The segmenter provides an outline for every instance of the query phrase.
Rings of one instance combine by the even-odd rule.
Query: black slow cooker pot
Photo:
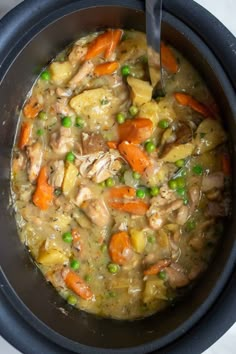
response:
[[[50,61],[62,48],[75,39],[88,32],[107,27],[133,28],[139,30],[145,30],[144,2],[137,0],[27,0],[15,9],[0,22],[0,128],[0,209],[1,240],[0,249],[0,332],[7,340],[24,353],[36,354],[67,353],[146,353],[201,353],[222,335],[236,321],[236,237],[235,199],[236,183],[233,187],[233,216],[229,222],[216,257],[204,277],[185,300],[169,310],[146,319],[131,322],[103,319],[70,308],[46,281],[30,259],[28,253],[18,240],[13,210],[9,203],[10,189],[10,165],[11,151],[19,112],[26,94],[36,78],[38,68]],[[230,136],[233,160],[236,155],[236,108],[235,99],[236,77],[236,40],[215,18],[193,1],[179,0],[164,0],[163,36],[184,54],[198,68],[220,105],[221,113]],[[236,165],[233,161],[234,171]]]

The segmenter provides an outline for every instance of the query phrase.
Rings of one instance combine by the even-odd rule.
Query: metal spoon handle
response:
[[[162,0],[145,0],[146,8],[146,27],[147,47],[149,70],[151,82],[155,91],[157,84],[159,89],[163,88],[162,81],[161,68],[162,70],[161,63],[161,32],[162,10]]]

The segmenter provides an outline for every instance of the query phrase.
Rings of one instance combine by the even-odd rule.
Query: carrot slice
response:
[[[229,154],[225,153],[224,154],[223,153],[221,157],[222,165],[222,169],[225,176],[230,176],[231,174],[231,167],[230,158]]]
[[[149,205],[142,201],[134,200],[136,201],[124,202],[108,202],[110,207],[114,209],[132,214],[137,215],[141,215],[139,216],[145,215],[149,207],[147,206]]]
[[[31,119],[35,118],[42,109],[42,105],[40,105],[35,97],[31,97],[27,102],[23,109],[23,112],[26,118],[30,118]]]
[[[151,120],[146,118],[133,118],[135,119],[130,119],[125,121],[124,123],[119,125],[118,130],[120,141],[124,141],[125,140],[131,143],[138,144],[143,142],[151,137],[153,129],[153,124]]]
[[[47,179],[48,179],[46,166],[45,166],[41,168],[38,178],[37,182],[37,186],[33,196],[33,202],[36,206],[42,210],[47,210],[51,204],[53,199],[53,187],[48,184]]]
[[[112,141],[107,141],[107,146],[111,149],[117,149],[118,145],[118,142]]]
[[[19,149],[24,149],[24,148],[28,143],[30,138],[32,126],[31,124],[27,122],[23,122],[21,128],[19,140],[18,145]]]
[[[118,232],[120,233],[113,234],[110,241],[109,246],[109,253],[111,258],[113,262],[119,264],[119,265],[123,265],[129,261],[131,253],[132,248],[129,236],[127,232]]]
[[[191,108],[205,117],[211,117],[212,114],[211,113],[209,109],[203,104],[198,101],[190,95],[185,93],[174,93],[174,96],[178,103],[184,106],[187,106]]]
[[[117,46],[121,39],[123,32],[121,29],[111,30],[111,41],[105,53],[105,57],[106,59],[110,58],[110,57],[114,52]]]
[[[88,45],[88,49],[86,54],[85,56],[85,60],[88,60],[93,58],[105,52],[109,46],[111,42],[112,38],[112,32],[110,31],[103,33],[97,37]]]
[[[144,275],[154,275],[158,274],[161,270],[167,267],[171,264],[171,260],[167,259],[165,259],[158,261],[158,262],[151,266],[147,269],[144,271]]]
[[[113,199],[131,198],[135,197],[136,195],[136,190],[134,188],[125,186],[121,186],[123,187],[118,187],[110,188],[109,191],[109,197]]]
[[[114,62],[107,62],[100,64],[95,67],[94,72],[97,76],[107,75],[111,74],[117,70],[119,66],[119,63],[116,61],[112,61]]]
[[[162,64],[169,72],[173,73],[173,74],[177,72],[179,68],[177,61],[170,47],[168,46],[163,42],[161,42],[161,56]]]
[[[64,280],[67,287],[82,298],[86,300],[88,300],[92,298],[93,296],[93,294],[91,290],[87,284],[81,279],[79,275],[74,272],[70,271],[66,274],[66,275]]]
[[[150,161],[148,157],[145,153],[139,146],[132,144],[128,143],[127,141],[123,141],[118,147],[119,151],[121,154],[126,160],[129,163],[133,170],[141,174],[143,173],[146,168],[150,165]]]

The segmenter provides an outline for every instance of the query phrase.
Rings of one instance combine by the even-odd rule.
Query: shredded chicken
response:
[[[68,102],[68,97],[63,96],[59,96],[61,97],[58,97],[56,103],[55,102],[53,109],[54,107],[55,111],[57,114],[61,114],[65,116],[69,116],[74,114],[74,111],[69,107]]]
[[[101,227],[108,225],[110,221],[110,214],[108,209],[103,199],[102,198],[100,199],[92,199],[84,202],[81,206],[82,209],[92,222],[98,226]]]
[[[14,173],[16,173],[21,170],[23,170],[26,166],[26,159],[22,152],[17,152],[17,153],[13,160],[12,165],[12,169]]]
[[[120,155],[116,150],[111,152],[100,152],[93,154],[80,156],[76,154],[76,165],[79,166],[79,170],[82,177],[91,178],[94,182],[99,183],[114,175],[119,171],[122,166],[120,161]]]
[[[216,172],[202,178],[202,190],[203,192],[207,192],[215,188],[220,189],[222,189],[224,186],[224,176],[223,172]]]
[[[83,202],[88,200],[91,199],[92,199],[92,193],[90,189],[86,187],[82,187],[79,191],[79,192],[76,197],[75,202],[75,204],[79,207]]]
[[[61,127],[59,132],[53,133],[52,133],[50,141],[50,146],[52,147],[53,151],[59,154],[63,154],[66,153],[71,150],[72,147],[74,143],[74,138],[72,137],[71,130],[70,128]]]
[[[42,162],[43,152],[42,145],[38,142],[37,142],[32,145],[28,147],[27,148],[27,153],[29,160],[28,169],[27,169],[29,181],[32,183],[35,182],[40,170]]]
[[[75,45],[71,51],[68,57],[68,59],[73,66],[77,65],[83,58],[87,52],[87,47],[83,47],[79,45]]]
[[[49,178],[49,183],[53,186],[57,188],[59,188],[63,185],[62,184],[64,177],[64,161],[62,160],[57,160],[59,161],[55,161],[50,164],[50,167],[52,171]]]
[[[69,81],[69,85],[71,88],[75,88],[79,83],[82,80],[87,76],[92,74],[94,69],[94,64],[92,63],[93,62],[89,60],[80,66],[77,72],[73,78]]]
[[[65,88],[57,87],[56,92],[57,96],[60,97],[70,97],[72,94],[72,90],[69,88]]]
[[[176,223],[180,225],[184,225],[188,219],[189,215],[189,208],[187,206],[183,205],[182,205],[179,210],[177,214],[176,221]]]
[[[184,287],[184,286],[188,285],[190,281],[182,266],[176,263],[172,263],[170,266],[170,267],[165,268],[165,272],[167,273],[168,278],[168,282],[171,287],[175,289],[176,288]]]

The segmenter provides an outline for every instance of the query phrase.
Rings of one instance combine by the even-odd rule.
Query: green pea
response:
[[[179,161],[178,159],[175,163],[175,165],[179,168],[183,167],[185,163],[185,160],[181,159]]]
[[[149,153],[153,153],[151,152],[155,151],[156,147],[154,143],[150,141],[151,142],[147,142],[145,145],[145,150]]]
[[[74,156],[73,152],[68,152],[66,155],[66,159],[65,157],[66,161],[70,162],[74,162],[75,160],[75,154]]]
[[[182,176],[181,177],[177,177],[175,180],[177,184],[177,188],[184,188],[186,184],[185,178]]]
[[[188,205],[189,202],[187,198],[184,198],[183,200],[183,204],[186,205]]]
[[[169,181],[168,184],[169,188],[173,190],[176,190],[177,186],[177,183],[175,179],[173,179]]]
[[[68,304],[69,304],[73,306],[75,306],[77,303],[77,298],[73,295],[69,295],[67,299]]]
[[[196,227],[196,221],[194,220],[190,220],[184,225],[186,225],[186,229],[187,231],[191,231],[195,229]]]
[[[71,233],[72,232],[65,232],[62,236],[63,241],[67,243],[71,243],[73,241],[73,237]]]
[[[120,112],[121,113],[118,113],[116,117],[116,121],[120,124],[124,123],[125,121],[125,115],[124,114]]]
[[[155,235],[148,235],[147,239],[149,243],[154,244],[156,242],[156,238]]]
[[[49,72],[49,71],[46,70],[42,72],[40,76],[41,79],[45,81],[49,81],[51,76]]]
[[[103,253],[107,251],[107,246],[104,242],[101,246],[101,248],[100,248]]]
[[[78,116],[77,116],[75,120],[75,126],[81,128],[83,128],[85,124],[84,119],[82,117]]]
[[[131,115],[132,117],[133,115],[133,117],[137,115],[138,111],[138,108],[137,107],[132,105],[131,107],[130,105],[129,112]]]
[[[47,120],[47,116],[46,112],[42,111],[40,111],[38,115],[38,118],[41,120]]]
[[[159,128],[163,129],[167,129],[169,126],[169,121],[167,119],[163,119],[161,120],[160,120],[158,124]]]
[[[38,129],[37,131],[37,135],[40,136],[42,136],[44,134],[44,130],[42,129]]]
[[[141,174],[135,171],[134,171],[132,175],[135,180],[139,180],[141,178]]]
[[[105,181],[106,187],[113,187],[115,184],[115,180],[111,177],[110,177]]]
[[[167,276],[166,272],[163,270],[161,270],[158,274],[159,279],[164,280],[166,280]]]
[[[145,198],[146,194],[144,189],[137,189],[136,192],[136,196],[141,199]]]
[[[116,274],[119,270],[119,265],[114,263],[109,263],[107,267],[108,271],[113,274]]]
[[[184,187],[177,187],[176,192],[179,196],[184,197],[185,197],[186,193],[186,188]]]
[[[129,65],[124,65],[123,67],[122,65],[121,72],[122,76],[126,77],[126,76],[130,75],[131,71],[131,69]]]
[[[99,184],[100,187],[105,188],[106,186],[106,185],[105,181],[101,182]]]
[[[202,175],[203,173],[203,167],[200,165],[196,165],[192,168],[192,172],[197,175]]]
[[[151,196],[153,196],[154,197],[158,195],[160,191],[160,188],[157,186],[153,186],[155,187],[151,187],[150,192]]]
[[[54,195],[58,197],[59,196],[63,193],[62,192],[61,188],[56,188],[54,191]]]
[[[72,122],[70,117],[66,116],[62,118],[62,126],[68,128],[70,128],[72,126]]]
[[[74,259],[73,258],[70,262],[70,267],[74,270],[78,270],[80,267],[80,262],[78,260]]]

